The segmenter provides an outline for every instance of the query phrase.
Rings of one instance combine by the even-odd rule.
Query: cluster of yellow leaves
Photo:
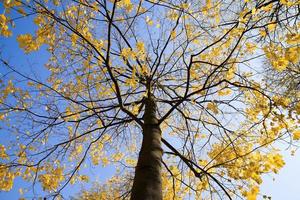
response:
[[[109,160],[107,156],[105,154],[104,146],[106,143],[110,143],[112,141],[110,136],[108,134],[104,134],[101,138],[101,139],[94,143],[93,144],[89,152],[93,165],[99,165],[100,163],[101,162],[104,167],[109,164]]]
[[[185,26],[186,36],[188,39],[192,39],[192,42],[197,45],[201,44],[200,43],[199,38],[198,40],[197,35],[199,35],[199,32],[198,32],[196,27],[195,26],[190,24],[186,24]]]
[[[108,191],[100,191],[102,192],[94,191],[93,192],[87,191],[83,191],[80,198],[83,200],[90,200],[107,199],[117,199],[120,195],[120,193],[114,192],[112,193]]]
[[[232,94],[232,90],[229,88],[226,88],[218,90],[218,95],[221,96],[226,96]]]
[[[236,74],[237,69],[236,65],[232,65],[234,66],[231,66],[228,70],[225,75],[225,78],[228,80],[232,80],[235,76],[235,72]]]
[[[275,105],[279,105],[285,108],[289,106],[291,102],[291,99],[287,97],[279,96],[275,95],[273,98],[273,100],[275,104]]]
[[[22,4],[20,1],[16,0],[4,0],[4,7],[7,9],[17,6],[21,6]]]
[[[61,167],[54,168],[50,166],[46,168],[46,173],[44,174],[39,175],[38,178],[42,185],[43,189],[44,190],[51,191],[55,191],[58,187],[59,185],[65,178],[64,179],[63,168]]]
[[[36,173],[38,169],[37,168],[35,167],[28,167],[22,172],[21,176],[24,180],[28,181],[32,181],[35,176]],[[39,169],[40,170],[41,170],[44,168],[42,167],[40,168]]]
[[[90,154],[93,165],[99,165],[99,163],[101,159],[101,157],[104,157],[103,152],[103,143],[99,141],[98,141],[91,146]]]
[[[80,199],[85,200],[90,200],[115,199],[119,199],[123,192],[123,190],[127,191],[125,190],[128,189],[123,187],[125,186],[121,183],[128,181],[128,177],[113,177],[111,178],[103,184],[99,185],[99,183],[96,183],[93,187],[91,191],[82,191],[80,195]]]
[[[293,133],[293,139],[296,140],[300,140],[300,130],[295,130]]]
[[[124,154],[120,152],[113,154],[112,157],[113,161],[117,162],[121,160],[124,156]]]
[[[284,5],[289,6],[299,5],[300,3],[298,0],[280,0],[280,3]]]
[[[300,33],[290,33],[292,34],[287,34],[286,37],[286,42],[291,45],[295,44],[299,44],[300,42]]]
[[[125,160],[126,164],[132,167],[135,167],[137,163],[137,159],[130,158],[126,158]]]
[[[0,104],[6,101],[9,96],[17,100],[18,104],[15,105],[16,107],[21,108],[27,108],[28,105],[30,105],[30,103],[25,101],[26,100],[28,100],[31,96],[27,90],[23,90],[15,85],[12,80],[8,80],[7,82],[0,80]],[[6,112],[4,113],[0,113],[0,120],[4,120],[10,114]]]
[[[177,35],[175,30],[172,30],[170,34],[170,37],[173,41],[176,37],[176,35]]]
[[[18,158],[18,163],[23,164],[25,164],[27,160],[27,155],[25,149],[26,151],[26,146],[22,144],[19,145],[20,149],[17,155],[18,155],[19,159]]]
[[[242,192],[243,196],[244,196],[248,199],[246,200],[256,200],[257,198],[257,196],[259,192],[259,187],[257,186],[252,186],[250,190],[251,191],[244,191]]]
[[[25,108],[31,103],[24,101],[31,97],[28,91],[24,90],[23,90],[15,85],[12,80],[8,80],[8,81],[4,83],[1,79],[0,82],[0,104],[6,101],[9,96],[17,100],[17,104],[15,106],[19,108]],[[0,113],[0,120],[3,120],[8,117],[9,113],[5,112],[7,113]]]
[[[169,10],[166,15],[166,18],[172,21],[176,20],[177,19],[179,15],[177,14],[179,13],[174,10]]]
[[[0,103],[4,102],[4,101],[8,96],[10,94],[15,93],[18,89],[16,88],[11,80],[9,80],[5,88],[1,91],[0,98]]]
[[[246,49],[248,53],[253,54],[255,52],[256,48],[257,48],[255,44],[250,42],[246,42],[248,43],[245,43]]]
[[[137,115],[138,115],[140,106],[138,105],[140,104],[135,104],[133,105],[131,110],[132,114]]]
[[[71,120],[77,121],[80,117],[80,115],[78,111],[76,110],[80,108],[76,108],[76,107],[73,109],[70,108],[72,107],[67,106],[65,110],[65,114],[64,119],[66,121],[73,121]]]
[[[201,8],[203,15],[209,17],[211,20],[212,18],[212,24],[214,25],[218,25],[220,22],[220,12],[221,2],[212,2],[212,0],[206,0],[206,1],[205,5]]]
[[[203,197],[202,193],[208,190],[209,186],[209,181],[207,177],[205,176],[201,177],[201,181],[200,179],[194,177],[194,175],[192,171],[187,171],[184,175],[182,172],[176,165],[171,165],[168,167],[168,171],[163,171],[162,173],[162,177],[163,199],[169,200],[178,199],[184,199],[189,196],[192,192],[191,189],[182,183],[181,180],[185,180],[183,179],[189,180],[190,184],[196,189],[196,196],[199,197]],[[202,166],[206,165],[207,161],[206,160],[202,162],[204,163],[198,163]],[[210,169],[209,173],[213,171],[211,170]]]
[[[120,54],[122,58],[125,63],[136,60],[141,61],[144,61],[146,58],[146,54],[145,45],[142,41],[138,41],[136,44],[136,46],[134,49],[130,48],[124,48],[122,49]],[[145,76],[149,75],[149,71],[146,65],[143,64],[142,65],[140,61],[139,64],[138,66],[133,64],[133,68],[131,74],[131,76],[125,80],[125,85],[127,85],[133,88],[136,88],[138,83],[137,74],[144,76]],[[122,70],[118,70],[119,73],[122,73]]]
[[[7,155],[5,146],[4,145],[0,145],[0,158],[3,159],[9,159],[8,155]]]
[[[36,43],[31,34],[22,34],[24,35],[19,35],[17,38],[18,43],[19,41],[19,47],[23,49],[24,49],[25,52],[28,53],[32,51],[36,51],[38,50],[40,46]]]
[[[287,48],[285,52],[285,56],[288,61],[294,64],[298,63],[300,59],[299,55],[300,53],[300,47],[289,47],[291,48]]]
[[[278,115],[274,115],[272,118],[268,118],[272,121],[268,124],[264,123],[265,129],[258,142],[256,143],[260,143],[262,145],[272,142],[282,133],[289,127],[292,127],[293,125],[292,123],[287,120],[283,119],[282,116]]]
[[[75,157],[75,159],[80,157],[78,156],[82,154],[84,150],[84,146],[83,145],[79,143],[80,144],[74,144],[74,147],[70,153],[69,160],[70,161],[72,161]]]
[[[267,47],[264,47],[264,50],[268,59],[269,59],[271,64],[274,68],[275,69],[280,72],[284,70],[285,70],[289,63],[287,59],[283,56],[283,49],[281,47],[277,46],[271,45]]]
[[[145,49],[145,45],[142,41],[138,41],[136,44],[136,55],[139,59],[144,60],[145,58],[145,51],[146,53]]]
[[[29,34],[22,34],[17,37],[17,40],[19,44],[19,47],[25,51],[25,53],[29,53],[33,51],[38,51],[42,44],[47,44],[51,46],[53,46],[55,39],[55,34],[53,28],[53,27],[50,22],[51,20],[50,18],[40,15],[36,15],[38,16],[34,19],[34,23],[38,26],[38,29],[36,30],[34,35],[27,33]]]
[[[122,1],[118,1],[117,5],[119,8],[123,8],[127,11],[125,12],[131,12],[133,10],[134,6],[131,2],[131,0],[120,0]]]
[[[34,37],[30,34],[23,34],[18,36],[17,39],[20,48],[22,48],[25,52],[26,53],[39,50],[42,44],[51,44],[54,42],[55,36],[56,35],[52,34],[49,27],[42,27],[36,31],[36,36]]]
[[[121,51],[121,55],[124,60],[137,59],[144,60],[145,56],[145,46],[143,42],[142,41],[138,41],[136,44],[136,48],[135,49],[127,48],[123,48]]]
[[[286,48],[282,48],[282,47],[272,44],[268,46],[265,46],[263,49],[272,66],[278,71],[281,72],[286,69],[289,64],[290,63],[291,63],[295,64],[299,62],[300,58],[299,56],[300,52],[300,47],[298,46],[294,46]],[[300,34],[287,34],[287,43],[290,44],[299,44],[300,42]]]
[[[211,48],[210,49],[207,53],[201,53],[198,59],[211,63],[218,65],[219,64],[223,61],[224,57],[230,53],[230,48],[234,42],[235,38],[237,38],[241,35],[244,30],[244,28],[237,27],[239,28],[237,28],[232,29],[228,35],[228,38],[224,39],[222,43],[220,46]],[[228,66],[228,70],[226,75],[225,73],[226,79],[230,79],[235,76],[234,75],[237,69],[237,67],[235,63],[238,62],[238,58],[230,58],[227,63],[233,63],[229,65]],[[211,69],[207,69],[207,74],[211,73]],[[224,30],[225,34],[228,30]]]
[[[13,182],[15,177],[15,174],[14,173],[10,171],[8,167],[4,166],[1,165],[0,168],[0,190],[5,191],[9,191],[11,190],[13,186]]]
[[[227,170],[226,174],[230,177],[236,180],[242,180],[250,184],[260,185],[262,182],[262,176],[263,174],[272,172],[277,173],[283,167],[285,163],[281,155],[275,151],[271,151],[267,153],[264,153],[257,151],[249,154],[253,148],[251,143],[244,142],[240,141],[240,143],[229,145],[225,145],[217,144],[213,145],[213,149],[209,153],[209,155],[214,161],[213,165],[217,165],[220,163],[228,163],[222,166]],[[257,191],[258,187],[254,186],[250,191],[246,192],[242,192],[244,196],[248,199],[256,199]],[[256,187],[255,191],[251,190]]]
[[[276,23],[274,22],[273,22],[269,24],[268,23],[267,27],[270,32],[273,32],[274,31],[276,27]]]
[[[213,102],[209,102],[207,105],[207,109],[212,111],[214,114],[218,114],[219,112],[217,104]]]
[[[137,58],[136,57],[136,53],[134,51],[133,52],[131,48],[123,48],[121,51],[121,55],[125,61],[126,60]]]
[[[173,186],[173,181],[168,172],[162,172],[162,181],[163,195],[163,199],[167,200],[171,200],[175,199],[176,200],[183,199],[185,195],[186,193],[187,195],[187,190],[183,192],[183,188],[180,182],[181,181],[175,180],[174,184]],[[175,179],[180,179],[181,176],[180,172],[176,166],[172,166],[171,165],[170,170],[174,176]],[[173,191],[174,188],[176,192],[176,195],[175,193],[169,191]]]
[[[9,31],[8,23],[9,19],[3,14],[0,14],[0,35],[3,35],[4,37],[8,37],[12,35],[12,33],[10,29]]]
[[[264,95],[257,91],[251,91],[253,92],[248,91],[244,91],[244,94],[245,102],[250,106],[245,109],[245,110],[248,119],[254,122],[257,122],[259,114],[261,114],[264,116],[266,116],[270,111],[269,102],[268,98],[264,96]],[[256,88],[259,89],[259,87]]]
[[[86,182],[89,182],[89,176],[85,175],[81,175],[78,177],[80,181],[88,183]]]
[[[136,70],[134,69],[131,75],[131,77],[126,79],[125,83],[128,87],[129,86],[133,88],[136,88],[138,83],[138,78],[137,80],[135,72]],[[134,112],[137,110],[133,110]]]

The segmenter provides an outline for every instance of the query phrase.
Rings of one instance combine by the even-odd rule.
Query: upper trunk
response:
[[[157,109],[156,104],[154,97],[146,98],[145,107],[145,112],[143,117],[144,121],[143,130],[143,137],[142,146],[140,151],[137,165],[135,170],[135,174],[134,181],[131,194],[131,200],[162,200],[161,170],[162,151],[161,144],[161,130],[158,124],[158,121],[156,117],[156,113]]]

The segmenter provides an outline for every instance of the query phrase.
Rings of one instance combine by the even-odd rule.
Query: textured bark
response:
[[[161,142],[161,130],[158,124],[158,121],[156,117],[156,111],[157,109],[155,101],[153,97],[146,99],[145,106],[144,120],[143,133],[143,137],[142,146],[140,151],[137,165],[135,171],[134,183],[133,184],[131,196],[131,200],[162,200],[161,170],[162,151]]]

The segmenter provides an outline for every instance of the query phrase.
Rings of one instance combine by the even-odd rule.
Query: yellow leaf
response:
[[[291,44],[296,44],[300,43],[300,34],[293,33],[291,34],[287,34],[287,36],[285,37],[287,37],[286,41],[287,43],[293,45]]]
[[[217,104],[211,102],[207,104],[207,109],[213,111],[214,114],[218,114],[219,110],[218,112],[218,108]]]
[[[297,130],[293,132],[293,139],[295,140],[299,140],[300,138],[300,130]]]
[[[89,177],[86,175],[80,175],[79,179],[81,180],[79,181],[87,182],[85,183],[89,182]]]
[[[140,41],[136,43],[136,47],[138,51],[140,51],[144,52],[145,50],[144,43]]]
[[[267,25],[267,27],[270,32],[274,31],[276,27],[276,23],[275,22],[271,22],[273,23]]]
[[[176,31],[174,30],[172,30],[170,34],[172,40],[176,38]]]
[[[226,96],[231,94],[232,92],[232,90],[228,88],[220,90],[218,92],[219,97],[220,96]]]
[[[0,158],[3,159],[9,159],[8,155],[7,155],[5,146],[4,145],[0,145]]]

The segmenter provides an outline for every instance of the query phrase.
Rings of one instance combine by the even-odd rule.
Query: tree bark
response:
[[[131,194],[131,200],[162,200],[162,188],[161,173],[162,155],[163,153],[161,145],[161,130],[158,124],[158,120],[156,116],[157,106],[154,97],[150,96],[152,97],[145,99],[145,112],[143,117],[144,121],[143,130],[143,139],[141,149],[139,155],[138,162],[135,170],[135,174],[134,181]]]

